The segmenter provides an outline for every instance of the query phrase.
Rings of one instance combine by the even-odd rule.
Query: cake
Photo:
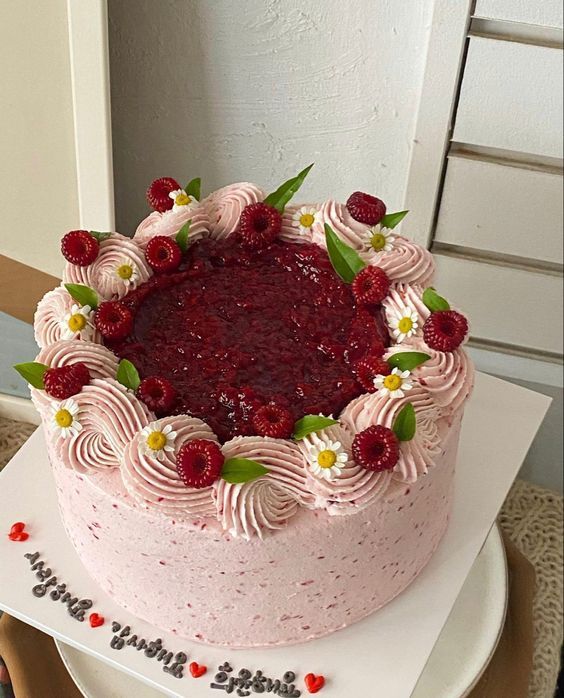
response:
[[[30,384],[32,398],[41,416],[64,527],[87,571],[118,604],[159,628],[199,642],[232,647],[273,646],[304,642],[342,629],[382,607],[411,583],[433,555],[447,527],[452,499],[454,470],[463,410],[473,386],[473,367],[463,348],[469,324],[433,287],[433,255],[394,230],[407,212],[389,213],[381,199],[356,191],[345,203],[293,204],[310,167],[269,194],[250,182],[232,184],[201,198],[198,178],[183,188],[172,177],[153,181],[146,195],[153,210],[131,236],[75,229],[61,239],[65,262],[62,284],[40,300],[35,318],[35,335],[40,351],[34,362],[16,367]]]

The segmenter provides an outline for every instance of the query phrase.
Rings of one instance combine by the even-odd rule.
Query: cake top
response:
[[[450,425],[459,417],[473,384],[473,367],[462,347],[468,333],[468,321],[431,287],[434,274],[433,255],[394,230],[408,212],[389,213],[381,199],[356,191],[344,205],[331,199],[321,204],[294,205],[290,202],[310,172],[310,166],[269,195],[252,183],[231,184],[201,199],[199,178],[182,188],[172,177],[153,181],[146,196],[154,211],[138,226],[133,237],[84,230],[67,232],[60,245],[66,261],[62,284],[40,300],[35,319],[35,337],[41,349],[35,362],[16,366],[29,383],[55,453],[67,466],[97,478],[116,467],[136,504],[171,517],[214,517],[228,534],[250,538],[283,527],[300,507],[325,510],[329,515],[353,514],[379,498],[397,496],[433,466]]]

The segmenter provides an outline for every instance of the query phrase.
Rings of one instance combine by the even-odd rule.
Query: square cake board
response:
[[[411,694],[476,557],[483,544],[549,406],[550,398],[487,375],[477,374],[475,391],[466,408],[457,467],[452,518],[445,536],[432,560],[410,587],[382,609],[362,621],[322,639],[284,648],[237,650],[205,646],[163,632],[122,609],[89,577],[66,535],[59,514],[55,489],[41,429],[37,430],[0,475],[0,607],[17,618],[124,671],[170,695],[191,698],[211,698],[225,694],[209,686],[219,665],[229,660],[236,673],[242,668],[263,670],[265,676],[281,679],[287,669],[297,673],[296,687],[308,696],[302,677],[309,672],[326,676],[326,685],[317,695],[329,698],[407,698]],[[106,617],[105,625],[92,629],[88,621],[78,622],[67,613],[65,604],[32,595],[31,590],[38,582],[23,554],[36,551],[73,595],[94,600],[92,610]],[[187,667],[179,680],[164,672],[162,664],[130,646],[117,651],[110,647],[114,619],[148,641],[161,637],[164,647],[174,652],[184,651],[190,659],[210,668],[202,678],[193,679]],[[6,535],[15,521],[25,521],[31,537],[25,542],[11,542]]]

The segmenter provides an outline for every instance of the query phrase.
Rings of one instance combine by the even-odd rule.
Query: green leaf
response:
[[[302,440],[304,437],[313,432],[317,432],[327,427],[338,424],[338,421],[334,419],[319,415],[306,415],[295,422],[293,437],[296,440]]]
[[[390,229],[394,229],[405,217],[409,212],[408,210],[401,211],[387,214],[381,219],[380,224],[383,227]]]
[[[90,235],[91,235],[100,243],[107,239],[111,236],[112,232],[107,232],[89,231]]]
[[[123,359],[119,362],[116,377],[117,381],[127,388],[135,391],[139,387],[141,380],[138,372],[133,363],[126,359]]]
[[[181,250],[184,253],[188,250],[188,243],[192,218],[181,227],[176,236],[175,239]]]
[[[399,441],[407,441],[412,440],[416,432],[416,415],[412,403],[407,403],[398,414],[393,424],[393,430]]]
[[[188,195],[193,197],[198,201],[200,201],[201,193],[201,179],[202,178],[198,177],[193,179],[186,185],[185,190]]]
[[[428,354],[421,352],[405,352],[401,351],[394,354],[387,359],[387,363],[393,368],[398,368],[402,371],[406,370],[411,371],[431,358]]]
[[[337,274],[347,283],[352,283],[355,277],[366,265],[355,250],[350,247],[340,240],[332,228],[327,224],[325,224],[325,233],[327,249],[330,260]]]
[[[268,469],[258,462],[250,459],[234,457],[225,461],[222,468],[221,477],[227,482],[233,484],[240,484],[248,482],[258,478],[268,473]]]
[[[38,389],[44,389],[44,373],[48,370],[49,366],[36,362],[31,362],[27,363],[15,364],[13,367],[29,384]]]
[[[88,305],[92,309],[96,309],[98,305],[98,295],[94,290],[86,286],[78,284],[69,284],[65,284],[65,287],[73,299],[82,306]]]
[[[431,286],[424,291],[422,298],[424,305],[432,312],[450,310],[450,306],[447,300],[437,294],[435,290]]]
[[[314,163],[313,163],[303,170],[296,176],[283,183],[276,191],[270,194],[264,199],[264,203],[277,209],[280,213],[284,212],[285,207],[299,189],[303,183]]]

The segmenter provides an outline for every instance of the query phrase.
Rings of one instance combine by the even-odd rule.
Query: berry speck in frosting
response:
[[[170,193],[181,189],[180,184],[174,179],[170,177],[163,177],[153,181],[146,192],[146,197],[150,207],[159,212],[164,212],[173,208],[174,200],[170,197]]]
[[[376,305],[382,302],[388,294],[390,286],[390,280],[386,273],[378,267],[372,266],[368,266],[359,272],[354,279],[352,285],[353,294],[358,305],[365,306]]]
[[[73,363],[61,367],[48,369],[44,375],[44,384],[45,390],[50,396],[60,400],[64,400],[80,392],[84,386],[88,384],[90,380],[90,374],[89,370],[85,364],[81,362]]]
[[[346,207],[351,216],[357,221],[373,227],[378,224],[386,214],[386,206],[383,201],[371,195],[357,191],[350,196],[346,204]]]
[[[176,469],[181,479],[187,487],[199,489],[210,486],[219,478],[224,461],[224,457],[218,444],[212,441],[204,439],[194,439],[186,443],[179,449],[176,459]]]
[[[282,224],[282,217],[279,211],[273,207],[260,202],[246,206],[242,211],[239,222],[239,232],[244,246],[250,249],[262,249],[272,243],[278,236],[281,230]]]
[[[71,263],[80,266],[88,266],[94,262],[98,255],[100,247],[98,240],[86,230],[75,230],[68,233],[61,239],[61,251],[65,259]]]
[[[155,376],[143,379],[140,384],[137,391],[138,397],[146,404],[149,409],[158,414],[163,414],[171,409],[175,400],[176,392],[172,384],[165,378]]]
[[[275,438],[288,438],[292,435],[294,424],[291,412],[287,409],[279,405],[273,404],[268,404],[257,409],[252,418],[252,423],[258,435]]]
[[[358,382],[369,392],[375,392],[376,388],[374,381],[377,376],[388,376],[391,372],[391,367],[385,360],[379,357],[367,357],[356,362],[354,367]]]
[[[104,301],[97,309],[94,315],[94,324],[105,339],[112,340],[121,340],[131,334],[133,327],[133,315],[127,306],[118,301]]]
[[[399,459],[399,442],[397,437],[391,429],[380,425],[375,425],[369,427],[356,435],[353,442],[352,450],[354,459],[358,465],[375,472],[380,472],[393,469]]]
[[[468,333],[468,323],[465,317],[456,311],[450,310],[432,312],[423,325],[423,336],[424,340],[429,347],[438,351],[447,352],[451,352],[458,348],[464,341]]]
[[[146,249],[145,254],[147,262],[156,273],[161,273],[173,271],[179,267],[182,257],[182,252],[179,245],[171,238],[164,236],[155,236],[149,242]]]

